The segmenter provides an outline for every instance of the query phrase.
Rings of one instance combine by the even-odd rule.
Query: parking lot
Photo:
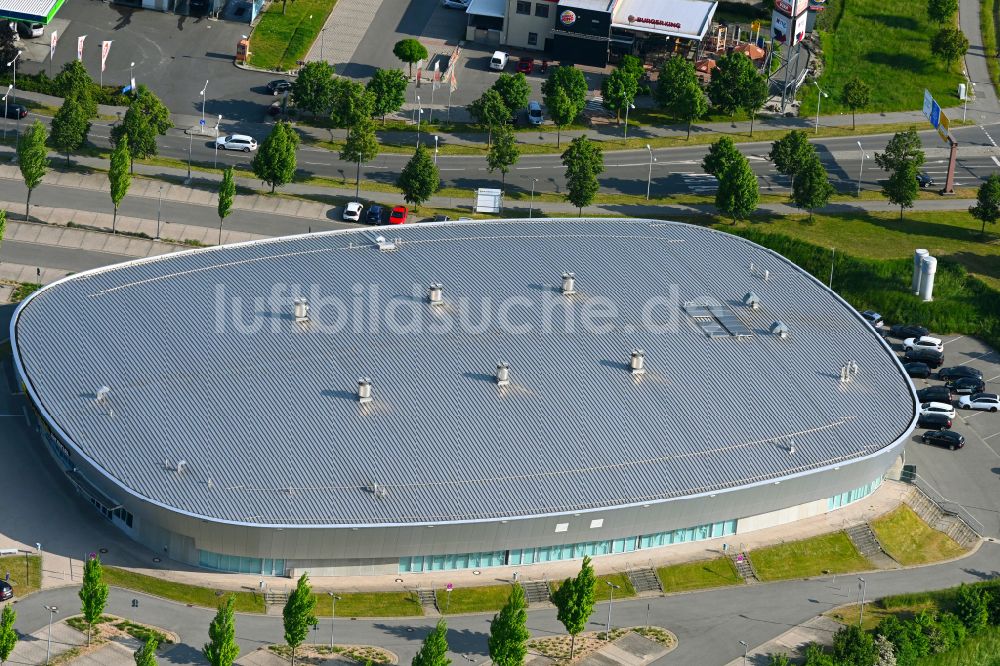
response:
[[[921,487],[946,508],[957,511],[972,527],[987,537],[1000,538],[1000,413],[958,409],[952,428],[966,437],[965,447],[955,451],[921,443],[920,436],[925,429],[916,428],[905,452],[905,463],[916,465]],[[970,366],[980,370],[988,392],[1000,393],[1000,354],[986,347],[976,339],[964,336],[937,336],[942,338],[945,356],[944,366]],[[929,379],[913,379],[916,389],[943,384],[934,373]],[[901,340],[890,340],[894,347],[901,351]]]

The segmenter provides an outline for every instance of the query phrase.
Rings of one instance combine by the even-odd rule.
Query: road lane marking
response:
[[[1000,159],[997,158],[997,156],[992,156],[992,159],[994,163],[998,166],[1000,166]]]
[[[984,126],[980,125],[980,129],[983,131],[987,138],[990,142],[992,146],[997,147],[996,143],[990,134],[986,130]],[[1000,165],[1000,162],[998,162],[998,165]]]

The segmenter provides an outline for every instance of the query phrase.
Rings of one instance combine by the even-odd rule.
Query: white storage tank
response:
[[[937,260],[933,257],[928,255],[924,257],[921,263],[920,290],[920,295],[923,301],[932,301]]]
[[[923,258],[929,256],[928,250],[924,249],[916,249],[914,253],[913,264],[912,288],[911,291],[915,294],[919,294],[921,291],[920,285],[921,275],[921,265]]]

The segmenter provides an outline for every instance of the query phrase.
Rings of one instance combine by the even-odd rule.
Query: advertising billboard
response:
[[[797,17],[808,8],[809,0],[774,0],[775,11],[779,12],[787,17]]]
[[[793,19],[780,13],[776,9],[772,16],[772,36],[775,41],[781,44],[792,46],[800,42],[804,37],[806,28],[807,14],[804,13]]]

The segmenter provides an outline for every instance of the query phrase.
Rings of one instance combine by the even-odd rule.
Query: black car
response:
[[[291,81],[283,79],[278,80],[273,80],[267,84],[267,88],[270,93],[275,96],[292,90],[293,85]]]
[[[881,315],[877,312],[870,310],[866,310],[860,313],[863,318],[875,328],[881,327],[883,323],[883,319]]]
[[[0,601],[4,601],[13,598],[14,594],[13,589],[10,584],[4,581],[0,580]]]
[[[931,187],[936,183],[933,179],[927,172],[922,172],[917,174],[916,178],[918,183],[921,188],[927,188]]]
[[[889,328],[889,334],[893,337],[901,339],[906,339],[912,337],[917,338],[928,335],[929,331],[927,328],[913,324],[900,325],[894,325]]]
[[[922,442],[944,447],[951,450],[955,450],[963,447],[965,442],[964,436],[954,431],[948,430],[931,430],[924,433],[921,437]]]
[[[931,369],[925,362],[913,362],[909,363],[905,363],[904,368],[910,378],[923,378],[925,379],[929,377],[931,373]]]
[[[26,117],[29,112],[25,106],[18,104],[6,104],[6,118],[18,119]]]
[[[917,391],[917,395],[921,403],[928,402],[932,402],[951,403],[953,398],[951,391],[947,386],[935,385]]]
[[[385,210],[383,206],[374,204],[368,208],[365,219],[366,223],[374,225],[382,225],[384,222]]]
[[[980,393],[985,390],[985,382],[975,377],[960,377],[951,381],[947,384],[951,391],[957,394],[971,394]]]
[[[944,381],[949,381],[964,377],[971,377],[982,380],[982,372],[975,368],[967,366],[954,366],[956,367],[941,368],[938,373],[938,377]]]
[[[944,357],[943,353],[931,348],[915,348],[906,352],[904,356],[904,362],[922,362],[935,369],[943,365]]]
[[[939,430],[946,429],[950,429],[953,421],[944,413],[926,412],[918,416],[917,427]]]

